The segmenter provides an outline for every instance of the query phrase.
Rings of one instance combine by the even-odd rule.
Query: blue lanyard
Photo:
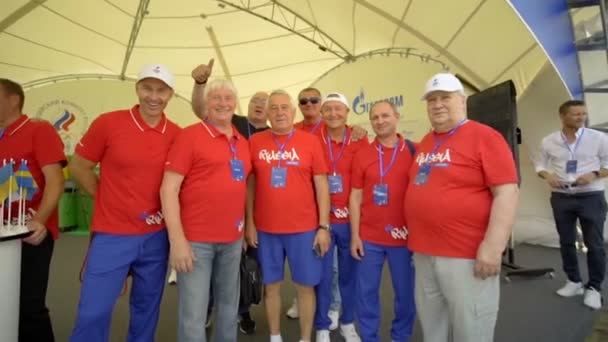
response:
[[[576,159],[576,151],[580,142],[585,131],[585,130],[583,127],[580,135],[575,141],[574,145],[575,145],[573,150],[571,149],[565,136],[560,130],[560,132],[562,139],[563,140],[566,147],[570,153],[571,157],[572,160]]]
[[[440,140],[434,135],[433,136],[433,137],[435,141],[435,145],[431,152],[430,151],[429,155],[433,155],[439,148],[442,145],[452,136],[456,133],[459,128],[468,120],[464,119],[460,121],[456,127],[449,131],[446,137]]]
[[[320,125],[322,121],[322,119],[319,119],[319,120],[314,126],[311,130],[310,133],[314,134]]]
[[[276,145],[279,149],[278,166],[278,167],[282,166],[280,165],[283,158],[283,152],[287,144],[292,137],[296,129],[292,129],[288,136],[286,140],[283,144],[279,144],[278,140],[276,138],[275,134],[271,131],[271,135]]]
[[[348,130],[345,131],[342,143],[342,146],[336,158],[334,160],[332,142],[328,129],[327,131],[327,143],[329,152],[330,160],[332,165],[333,171],[333,175],[336,175],[336,171],[337,163],[341,158],[345,149],[348,135]]]
[[[7,130],[7,128],[2,128],[4,129],[0,129],[0,139],[4,136]]]
[[[248,137],[246,138],[250,138],[252,134],[251,131],[251,122],[250,124],[249,120],[247,120],[247,125]]]
[[[393,153],[390,161],[386,169],[384,168],[382,154],[383,145],[380,143],[377,144],[379,145],[378,152],[379,167],[380,173],[380,184],[383,184],[383,179],[384,177],[392,167],[395,161],[397,153],[399,149],[400,145],[400,140],[398,140],[398,141],[394,147]]]
[[[233,136],[228,140],[230,150],[231,150],[234,161],[235,160],[237,159],[237,139],[239,139],[235,136]]]

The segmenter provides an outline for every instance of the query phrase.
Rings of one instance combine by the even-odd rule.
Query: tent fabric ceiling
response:
[[[506,0],[448,0],[434,1],[412,0],[146,0],[4,0],[0,10],[0,75],[14,79],[28,86],[41,85],[48,81],[85,75],[134,78],[141,65],[147,63],[165,63],[176,75],[176,91],[188,98],[192,83],[190,72],[194,66],[215,58],[214,76],[224,77],[230,75],[244,101],[258,90],[284,88],[292,93],[311,84],[327,71],[342,63],[368,57],[371,51],[398,53],[403,57],[437,61],[481,89],[508,79],[513,79],[520,95],[548,60],[542,50]]]

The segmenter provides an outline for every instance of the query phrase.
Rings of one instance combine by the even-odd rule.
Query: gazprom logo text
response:
[[[366,100],[365,95],[364,89],[361,88],[360,94],[354,98],[352,105],[353,110],[356,114],[360,115],[369,113],[373,105],[378,102],[385,100],[390,102],[394,104],[398,108],[402,107],[404,103],[404,96],[401,94],[392,96],[382,99]]]

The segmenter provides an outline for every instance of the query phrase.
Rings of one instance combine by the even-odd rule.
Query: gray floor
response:
[[[581,342],[590,331],[597,314],[583,306],[581,297],[566,299],[559,298],[554,292],[564,281],[564,275],[558,271],[554,280],[547,277],[532,279],[513,279],[511,283],[502,282],[501,309],[497,325],[495,342],[545,342]],[[52,266],[48,297],[48,303],[52,317],[57,341],[67,341],[74,321],[79,293],[78,273],[86,248],[88,239],[64,234],[57,242]],[[157,333],[157,341],[175,341],[176,321],[176,287],[167,287],[163,299]],[[533,246],[523,245],[516,248],[516,262],[528,266],[550,266],[560,270],[559,250]],[[392,316],[392,293],[389,276],[385,269],[382,286],[383,320],[381,328],[381,341],[390,341],[389,333]],[[128,324],[128,299],[126,295],[117,302],[115,309],[112,327],[112,341],[124,341]],[[250,336],[239,335],[239,341],[268,341],[268,329],[262,307],[253,307],[252,314],[258,323],[257,334]],[[285,342],[298,341],[298,323],[284,318],[281,324]],[[283,288],[283,305],[285,311],[289,305],[294,293],[293,287],[288,285]],[[422,341],[420,330],[417,325],[412,342]],[[335,331],[332,336],[333,341],[342,341]],[[580,264],[584,265],[583,255]]]

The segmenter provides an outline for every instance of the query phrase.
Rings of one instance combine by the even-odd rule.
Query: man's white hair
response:
[[[288,97],[291,108],[291,109],[295,110],[296,107],[295,106],[292,96],[286,91],[282,89],[275,89],[277,90],[273,90],[269,95],[268,100],[266,103],[266,109],[268,109],[268,107],[270,104],[270,99],[274,96],[283,95]]]
[[[219,79],[219,78],[211,81],[207,83],[203,92],[203,99],[206,100],[209,93],[215,90],[220,89],[225,89],[231,92],[237,100],[238,102],[238,96],[236,88],[233,83],[229,80],[225,79]]]

